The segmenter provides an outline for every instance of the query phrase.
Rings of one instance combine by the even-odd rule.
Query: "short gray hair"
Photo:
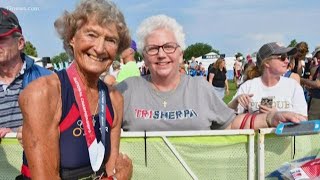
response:
[[[64,48],[69,56],[73,59],[73,49],[70,43],[71,40],[75,34],[83,25],[87,23],[90,17],[94,17],[97,22],[101,25],[106,25],[110,23],[114,23],[118,32],[119,36],[119,40],[118,53],[122,52],[122,51],[130,46],[131,40],[128,28],[125,22],[124,16],[114,3],[108,0],[82,0],[80,4],[76,8],[73,12],[69,12],[65,11],[63,15],[55,21],[54,25],[58,34],[63,41]]]
[[[137,42],[138,50],[141,54],[145,46],[145,41],[147,36],[148,37],[149,36],[151,32],[157,29],[167,29],[173,32],[173,33],[178,43],[183,51],[186,47],[185,42],[185,34],[183,31],[183,27],[174,19],[166,15],[161,14],[161,15],[152,16],[142,21],[142,22],[138,28],[137,33]]]

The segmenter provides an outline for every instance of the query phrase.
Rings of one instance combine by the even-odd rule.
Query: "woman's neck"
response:
[[[268,73],[266,73],[266,72],[262,74],[261,78],[262,82],[265,86],[270,87],[274,86],[280,81],[280,77],[279,75],[275,75]]]
[[[175,89],[176,89],[180,82],[181,78],[181,76],[179,72],[177,75],[176,75],[172,78],[160,78],[162,77],[154,78],[156,77],[150,74],[150,81],[155,89],[162,92],[166,92],[171,91]]]
[[[76,67],[77,70],[80,78],[85,87],[89,89],[97,89],[98,82],[99,78],[99,75],[95,75],[86,73],[82,71],[79,67]]]

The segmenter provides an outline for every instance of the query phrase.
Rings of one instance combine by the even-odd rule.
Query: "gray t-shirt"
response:
[[[152,88],[149,75],[141,77],[131,77],[118,84],[117,85],[117,89],[124,95],[124,106],[123,129],[126,131],[169,131],[192,130],[210,130],[210,126],[214,124],[215,129],[224,129],[231,123],[235,116],[235,112],[226,106],[224,102],[217,97],[211,85],[202,77],[194,77],[183,75],[181,75],[181,80],[177,88],[169,92],[160,92]],[[166,101],[166,106],[163,105],[164,101]]]

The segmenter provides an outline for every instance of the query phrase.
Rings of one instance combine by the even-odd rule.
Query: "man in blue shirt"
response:
[[[0,8],[0,138],[4,137],[7,133],[12,132],[16,132],[19,127],[22,126],[22,116],[21,111],[19,107],[18,101],[18,97],[20,93],[28,83],[37,78],[44,75],[48,75],[52,73],[52,72],[35,64],[34,60],[24,54],[23,51],[25,46],[25,42],[24,38],[22,34],[22,30],[16,15],[12,12],[4,8]]]

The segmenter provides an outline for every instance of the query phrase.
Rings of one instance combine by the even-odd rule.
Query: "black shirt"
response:
[[[222,70],[214,68],[211,68],[209,72],[209,74],[211,73],[215,74],[214,75],[212,82],[212,85],[216,87],[225,87],[226,74],[226,70],[224,69]]]

